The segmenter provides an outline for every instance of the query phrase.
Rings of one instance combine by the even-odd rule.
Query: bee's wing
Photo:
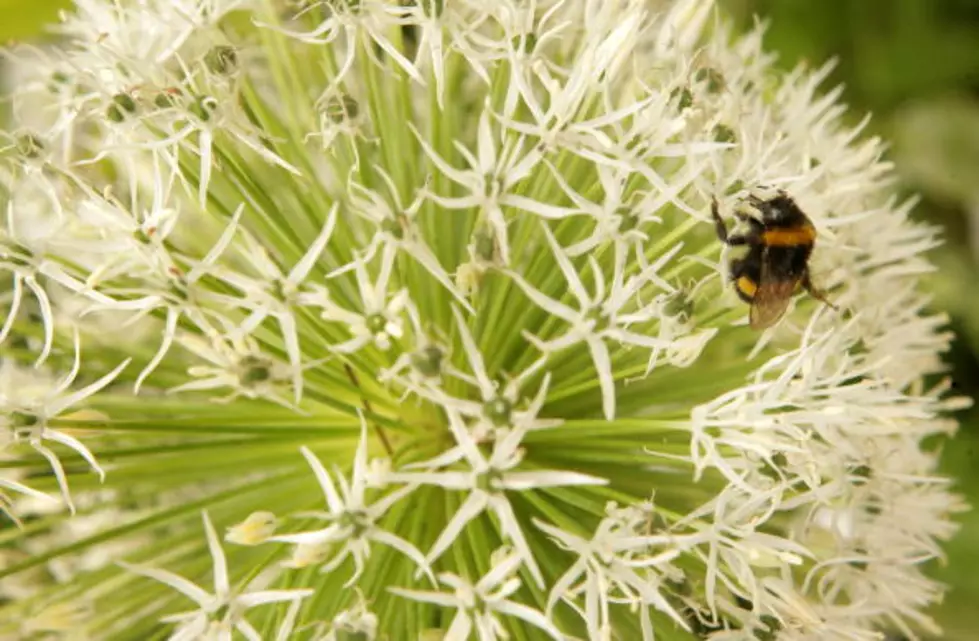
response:
[[[760,330],[771,326],[777,322],[785,312],[798,285],[798,280],[773,277],[770,271],[767,261],[763,261],[760,282],[754,294],[750,310],[750,325],[753,329]]]

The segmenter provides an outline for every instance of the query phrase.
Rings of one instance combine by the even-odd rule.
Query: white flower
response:
[[[387,188],[392,204],[378,193],[363,186],[352,180],[348,183],[352,212],[377,225],[377,229],[363,253],[362,262],[371,262],[377,251],[381,252],[381,265],[391,265],[400,252],[412,258],[420,264],[470,311],[474,313],[470,305],[456,289],[448,274],[421,235],[416,220],[419,211],[425,203],[425,192],[419,192],[413,202],[405,208],[402,202],[395,184],[383,169],[376,170]],[[357,263],[353,263],[331,272],[332,277],[353,269]]]
[[[554,582],[549,595],[547,610],[549,614],[560,599],[573,604],[575,610],[586,622],[590,639],[610,639],[613,633],[609,605],[623,603],[639,611],[643,641],[651,641],[654,636],[648,608],[652,607],[665,613],[679,626],[689,631],[688,622],[669,602],[662,592],[663,575],[675,574],[676,569],[670,564],[696,541],[697,535],[649,534],[642,531],[651,516],[650,512],[631,507],[618,510],[614,505],[607,508],[609,514],[598,526],[589,541],[539,520],[534,524],[565,548],[579,557],[566,572]],[[573,603],[579,595],[584,595],[584,609]]]
[[[716,595],[722,586],[729,589],[739,586],[732,592],[750,600],[758,600],[763,591],[764,578],[759,578],[758,569],[783,568],[801,565],[812,553],[804,546],[787,538],[759,531],[758,527],[777,506],[780,492],[776,490],[756,496],[746,496],[736,488],[728,488],[717,497],[680,521],[678,527],[688,526],[695,519],[709,517],[713,523],[706,527],[701,523],[695,528],[701,541],[694,551],[705,567],[705,597],[707,606],[713,610],[716,606]]]
[[[456,19],[461,18],[452,3],[446,3],[442,0],[420,0],[405,8],[404,17],[417,26],[419,33],[416,58],[411,66],[423,73],[426,64],[430,64],[435,83],[435,92],[439,108],[444,110],[445,86],[445,42],[446,32],[452,33],[456,30],[451,27],[461,24]]]
[[[532,379],[546,363],[546,358],[540,358],[518,375],[510,379],[502,388],[489,377],[483,358],[463,317],[457,308],[452,308],[458,331],[472,374],[468,374],[448,365],[444,368],[447,373],[479,389],[480,401],[474,401],[450,396],[436,385],[418,385],[409,380],[403,383],[418,395],[476,420],[470,429],[475,440],[481,442],[496,434],[501,436],[512,430],[523,432],[556,427],[561,424],[561,420],[537,418],[546,399],[550,379],[548,374],[544,376],[539,389],[526,408],[518,408],[522,388],[527,381]]]
[[[144,149],[157,153],[176,170],[179,166],[180,145],[193,137],[196,152],[200,159],[200,174],[198,184],[198,202],[201,207],[205,206],[212,173],[215,163],[213,157],[214,138],[217,133],[232,136],[247,149],[256,154],[268,163],[281,168],[296,176],[301,176],[302,172],[269,148],[266,143],[256,132],[256,128],[246,115],[236,108],[237,102],[231,92],[224,90],[216,83],[211,83],[205,88],[192,87],[194,93],[182,93],[172,97],[164,107],[156,106],[156,110],[144,116],[140,125],[163,128],[169,134],[165,139],[148,142],[127,142],[128,137],[116,134],[114,143],[123,148]],[[109,144],[105,149],[86,162],[99,161],[115,145]],[[127,119],[120,124],[124,127],[131,127]]]
[[[167,248],[167,243],[179,220],[179,212],[173,205],[173,188],[178,176],[176,172],[168,171],[158,158],[154,158],[148,172],[151,178],[145,182],[136,180],[127,204],[108,191],[91,194],[78,205],[78,217],[98,230],[101,238],[95,243],[101,259],[86,280],[88,286],[93,287],[123,275],[146,272],[158,272],[173,266],[173,258]],[[109,260],[104,259],[107,253],[112,256]]]
[[[333,302],[328,289],[319,287],[312,291],[301,295],[300,300],[307,305],[320,307],[323,318],[333,322],[344,323],[352,336],[349,340],[332,346],[333,351],[343,354],[353,353],[371,344],[381,350],[390,350],[394,342],[404,335],[402,313],[409,303],[408,292],[404,289],[390,296],[388,289],[394,260],[382,261],[379,273],[373,285],[367,272],[366,261],[362,256],[354,259],[354,271],[363,308],[362,312],[355,312],[340,306]]]
[[[101,303],[113,302],[89,288],[49,254],[70,253],[78,248],[78,241],[71,238],[69,227],[63,219],[43,213],[43,203],[38,201],[36,195],[29,195],[19,199],[12,199],[7,202],[4,224],[0,229],[0,272],[7,272],[11,278],[11,296],[8,310],[0,328],[0,345],[4,342],[12,330],[23,301],[25,286],[35,298],[42,318],[43,344],[34,365],[39,366],[47,359],[53,345],[55,320],[49,296],[39,279],[43,278]]]
[[[535,5],[523,5],[516,3],[500,3],[493,17],[501,24],[502,36],[498,41],[476,34],[473,39],[488,50],[482,56],[489,60],[505,60],[511,67],[512,79],[507,86],[507,91],[503,104],[503,114],[508,117],[512,116],[521,99],[529,103],[534,101],[533,93],[527,87],[535,78],[545,87],[549,89],[555,84],[555,75],[562,76],[569,71],[559,66],[545,54],[548,46],[552,46],[571,30],[574,18],[563,14],[561,3],[554,3],[541,13]]]
[[[411,332],[415,342],[414,351],[402,353],[391,366],[381,371],[377,378],[382,384],[396,379],[408,387],[438,382],[441,378],[446,359],[449,355],[449,348],[444,345],[447,341],[445,336],[433,338],[422,324],[418,310],[413,304],[404,308],[411,323]],[[406,383],[402,373],[408,369],[408,378]]]
[[[12,360],[3,360],[0,365],[0,439],[27,443],[47,459],[56,478],[64,500],[71,511],[75,510],[69,491],[67,479],[58,455],[46,445],[44,441],[52,441],[68,447],[78,453],[104,481],[105,473],[87,446],[63,429],[52,427],[51,423],[64,416],[65,411],[95,394],[110,384],[130,363],[128,358],[114,369],[88,385],[73,391],[69,390],[81,370],[81,350],[76,336],[73,368],[58,383],[46,376],[34,374],[19,368]],[[24,492],[23,485],[5,481],[5,486]]]
[[[228,403],[239,397],[266,399],[286,407],[295,407],[279,393],[281,387],[293,377],[292,368],[262,353],[252,341],[247,339],[227,340],[218,336],[204,338],[193,335],[178,335],[178,342],[186,349],[209,363],[209,365],[195,365],[188,368],[188,373],[194,379],[166,390],[171,394],[225,388],[232,388],[228,395],[211,399],[215,402]]]
[[[133,59],[148,63],[164,63],[198,30],[215,23],[233,9],[245,6],[251,0],[149,0],[136,5],[125,5],[94,0],[78,0],[75,11],[68,15],[58,28],[59,32],[91,45],[91,50],[102,50],[106,60]]]
[[[232,591],[225,554],[206,510],[202,515],[209,549],[213,562],[213,594],[182,576],[160,569],[123,563],[119,564],[131,572],[150,578],[165,584],[195,602],[199,609],[164,617],[161,622],[179,624],[169,639],[176,640],[206,638],[230,639],[234,629],[251,641],[260,640],[261,636],[245,617],[246,611],[264,604],[298,601],[311,595],[314,591],[305,589],[246,591]]]
[[[623,64],[640,27],[642,15],[636,11],[620,12],[615,4],[596,5],[590,15],[580,17],[585,29],[580,46],[580,56],[573,68],[560,70],[560,74],[550,74],[543,66],[521,64],[520,57],[511,53],[509,57],[514,67],[509,99],[513,105],[517,93],[530,112],[533,123],[524,123],[507,118],[502,121],[510,130],[539,138],[539,146],[551,150],[566,150],[592,158],[603,158],[602,153],[597,151],[612,146],[611,141],[602,130],[612,124],[628,118],[644,106],[645,101],[640,101],[620,109],[603,110],[601,115],[576,122],[580,113],[584,112],[590,92],[600,88],[601,79]],[[546,101],[538,98],[537,83],[543,85]],[[548,32],[541,29],[541,35],[546,36]]]
[[[420,472],[409,470],[392,472],[387,476],[390,481],[440,486],[444,489],[468,492],[468,496],[445,527],[427,555],[428,562],[432,563],[442,555],[457,538],[468,523],[485,511],[492,511],[498,518],[502,532],[511,543],[538,585],[544,585],[543,576],[506,494],[507,491],[523,491],[539,488],[606,484],[607,480],[574,472],[549,470],[517,471],[523,457],[519,446],[525,431],[515,429],[493,443],[490,456],[486,457],[473,439],[461,416],[450,408],[446,408],[450,428],[457,445],[436,458],[411,466],[427,470]],[[438,469],[462,461],[470,469],[442,471]]]
[[[494,138],[488,110],[483,110],[478,126],[478,150],[475,156],[462,145],[457,145],[457,149],[467,162],[470,168],[465,171],[454,168],[434,150],[421,134],[414,132],[428,159],[447,177],[468,191],[470,195],[459,197],[450,197],[432,193],[428,196],[441,206],[453,210],[477,209],[493,230],[503,264],[509,264],[510,250],[508,223],[503,210],[504,206],[517,207],[543,215],[564,215],[563,210],[534,202],[528,198],[511,193],[515,185],[527,177],[543,157],[537,149],[526,150],[522,140],[508,139],[499,142]]]
[[[206,255],[185,273],[171,263],[163,264],[150,282],[155,286],[151,289],[135,292],[146,294],[142,298],[110,302],[106,307],[110,309],[137,310],[137,314],[130,323],[140,319],[155,310],[164,309],[166,313],[162,340],[156,352],[137,377],[133,389],[137,393],[146,379],[164,359],[177,333],[177,323],[182,318],[186,318],[207,334],[213,335],[215,330],[206,317],[215,315],[212,310],[206,310],[198,303],[196,284],[212,267],[231,243],[244,208],[241,204],[234,213],[228,225]]]
[[[323,554],[332,553],[332,557],[322,568],[322,572],[331,572],[349,557],[353,559],[355,570],[345,585],[353,585],[360,576],[370,555],[372,544],[377,543],[388,546],[400,552],[415,562],[422,571],[431,573],[424,555],[408,541],[379,527],[377,523],[391,507],[414,491],[415,487],[408,485],[393,491],[369,505],[366,500],[368,479],[367,440],[367,423],[361,415],[361,437],[354,459],[350,482],[338,474],[337,481],[340,486],[339,493],[330,475],[312,452],[304,447],[300,450],[313,470],[326,500],[328,511],[314,516],[330,521],[330,525],[320,530],[272,536],[268,540],[296,544],[298,556],[293,557],[291,567],[302,567],[311,562],[319,561],[318,555],[309,556],[309,550],[322,550]],[[332,551],[336,544],[343,545],[338,551]]]
[[[590,236],[567,248],[567,254],[572,257],[586,254],[608,242],[616,243],[616,251],[622,251],[623,246],[636,247],[637,256],[642,256],[642,246],[649,238],[642,228],[650,222],[663,222],[655,213],[660,208],[647,196],[639,202],[630,203],[623,200],[625,186],[633,172],[598,164],[597,171],[604,194],[604,201],[600,204],[589,201],[571,187],[558,171],[552,170],[553,178],[581,212],[593,218],[595,226]],[[641,194],[635,192],[632,200],[639,200],[635,197]]]
[[[451,589],[451,593],[389,588],[392,593],[407,599],[456,609],[456,613],[443,637],[443,641],[467,641],[474,630],[481,641],[494,641],[510,638],[499,619],[500,615],[518,618],[545,632],[551,638],[561,641],[565,637],[543,613],[508,598],[520,588],[520,581],[514,575],[523,561],[518,552],[501,549],[494,554],[495,563],[490,571],[473,585],[458,575],[443,572],[437,576],[439,582]]]
[[[316,637],[318,641],[341,641],[352,636],[356,638],[361,638],[367,641],[374,641],[377,637],[378,619],[376,615],[368,609],[362,595],[358,593],[356,605],[338,613],[329,625],[329,631],[323,637]]]
[[[334,204],[328,213],[322,230],[312,242],[303,257],[285,275],[269,257],[261,244],[257,242],[249,235],[244,236],[247,247],[242,253],[247,261],[260,277],[255,278],[227,268],[215,268],[215,274],[239,290],[245,297],[228,301],[249,311],[249,315],[241,324],[238,334],[252,333],[269,316],[273,317],[279,325],[292,371],[294,403],[299,404],[303,392],[302,355],[298,334],[296,315],[292,308],[300,304],[300,287],[307,278],[319,259],[333,232],[337,219],[338,205]]]
[[[324,152],[335,157],[340,154],[340,147],[334,143],[352,139],[368,140],[364,117],[360,112],[361,107],[357,100],[340,89],[332,86],[324,90],[315,104],[318,126],[304,137],[304,143],[317,138]]]
[[[547,353],[563,350],[582,342],[588,346],[601,385],[604,415],[609,421],[615,417],[615,384],[612,363],[606,341],[613,340],[620,344],[633,345],[653,350],[672,347],[671,342],[641,334],[629,329],[630,324],[648,322],[659,317],[657,308],[648,306],[631,311],[627,310],[640,290],[651,283],[668,292],[673,288],[656,274],[667,261],[682,248],[679,244],[640,273],[626,279],[624,275],[625,261],[623,256],[617,257],[610,291],[606,292],[605,280],[601,269],[593,257],[589,262],[595,283],[595,295],[589,294],[579,274],[546,225],[542,225],[543,232],[573,295],[580,307],[576,310],[542,293],[517,273],[510,273],[513,279],[533,302],[552,315],[569,323],[571,327],[562,336],[545,341],[528,334],[527,339],[541,351]]]
[[[332,43],[342,35],[346,52],[346,56],[337,74],[338,80],[343,78],[349,71],[361,42],[362,35],[367,37],[395,61],[399,68],[417,82],[424,84],[424,80],[416,68],[391,40],[388,34],[391,28],[399,25],[409,9],[380,0],[358,0],[354,6],[344,2],[324,5],[329,17],[325,18],[312,31],[304,32],[292,30],[278,29],[283,33],[302,42],[312,44],[325,44]],[[304,13],[300,13],[297,18],[302,17]],[[372,51],[367,55],[375,55]]]

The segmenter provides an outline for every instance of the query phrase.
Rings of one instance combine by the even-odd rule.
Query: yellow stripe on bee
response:
[[[736,284],[737,289],[749,297],[753,297],[757,289],[757,285],[753,280],[746,276],[742,276],[737,279]]]
[[[787,229],[776,229],[766,230],[762,235],[763,244],[770,246],[795,246],[812,244],[815,239],[816,235],[815,229],[810,225],[805,225],[800,227]]]

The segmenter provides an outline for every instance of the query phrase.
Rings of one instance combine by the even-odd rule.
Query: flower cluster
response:
[[[943,593],[921,570],[955,531],[949,516],[961,508],[923,440],[955,429],[943,415],[960,404],[936,376],[949,337],[916,285],[937,232],[909,220],[909,205],[894,199],[880,143],[847,126],[835,92],[820,93],[828,69],[777,73],[757,31],[735,37],[713,4],[702,0],[75,0],[50,46],[13,45],[3,51],[11,117],[0,141],[0,276],[0,457],[0,637],[9,638],[339,639],[868,639],[935,631],[924,610]],[[759,334],[747,326],[747,308],[730,289],[709,208],[715,198],[725,212],[772,187],[792,194],[819,232],[810,268],[839,311],[800,295],[779,324]]]

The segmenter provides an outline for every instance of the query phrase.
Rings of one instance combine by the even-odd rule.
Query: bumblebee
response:
[[[750,304],[750,324],[753,329],[760,330],[775,324],[785,312],[793,294],[801,287],[816,299],[836,309],[823,293],[811,283],[808,263],[817,234],[812,222],[787,193],[780,190],[771,198],[764,199],[751,195],[745,201],[753,212],[735,209],[734,216],[747,227],[743,233],[730,233],[720,215],[716,199],[712,200],[711,210],[718,239],[729,246],[748,246],[748,251],[744,256],[732,259],[729,264],[729,274],[739,298]]]

